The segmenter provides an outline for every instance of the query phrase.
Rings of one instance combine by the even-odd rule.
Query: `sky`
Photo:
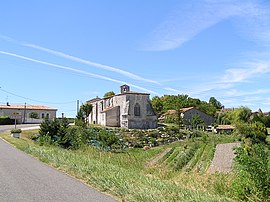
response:
[[[150,93],[150,97],[166,95],[186,94],[194,98],[198,98],[204,101],[208,101],[210,97],[214,97],[226,107],[234,107],[245,106],[255,111],[261,109],[266,112],[270,111],[270,0],[159,0],[48,0],[43,1],[29,0],[10,0],[0,1],[0,103],[44,105],[58,109],[58,116],[75,117],[78,99],[81,104],[97,96],[102,97],[108,91],[119,93],[120,85],[126,84],[130,85],[132,91]]]

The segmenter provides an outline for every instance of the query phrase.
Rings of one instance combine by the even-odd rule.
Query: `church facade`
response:
[[[97,124],[105,126],[115,127],[119,127],[131,129],[152,129],[157,127],[157,118],[152,108],[150,101],[149,94],[147,93],[143,93],[131,92],[129,85],[122,85],[120,88],[121,93],[110,97],[101,99],[97,97],[91,100],[87,101],[87,104],[91,104],[93,107],[88,119],[90,124]]]

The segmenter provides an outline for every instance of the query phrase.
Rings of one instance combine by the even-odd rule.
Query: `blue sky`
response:
[[[0,85],[0,103],[27,104],[45,105],[58,108],[58,116],[63,112],[69,117],[76,115],[76,100],[83,102],[97,96],[101,97],[108,91],[119,92],[119,86],[126,83],[130,85],[133,91],[150,93],[152,97],[156,95],[160,96],[166,94],[187,94],[192,97],[207,101],[214,95],[225,107],[233,107],[246,106],[254,110],[270,111],[270,2],[265,0],[172,0],[165,1],[159,0],[116,0],[49,0],[45,1],[27,0],[10,0],[0,2],[0,72],[1,76]]]

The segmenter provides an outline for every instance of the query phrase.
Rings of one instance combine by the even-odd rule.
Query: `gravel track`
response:
[[[228,143],[226,144],[218,144],[216,147],[216,149],[212,163],[209,168],[208,171],[209,173],[222,172],[224,173],[229,172],[231,171],[233,163],[233,159],[235,156],[233,149],[236,147],[240,146],[240,143]]]

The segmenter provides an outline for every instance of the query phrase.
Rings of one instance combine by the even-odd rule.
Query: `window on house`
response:
[[[42,120],[43,119],[45,118],[45,114],[43,112],[41,115]]]
[[[134,107],[134,115],[136,116],[140,116],[140,106],[137,102]]]
[[[46,116],[47,119],[49,119],[49,113],[47,113]]]

